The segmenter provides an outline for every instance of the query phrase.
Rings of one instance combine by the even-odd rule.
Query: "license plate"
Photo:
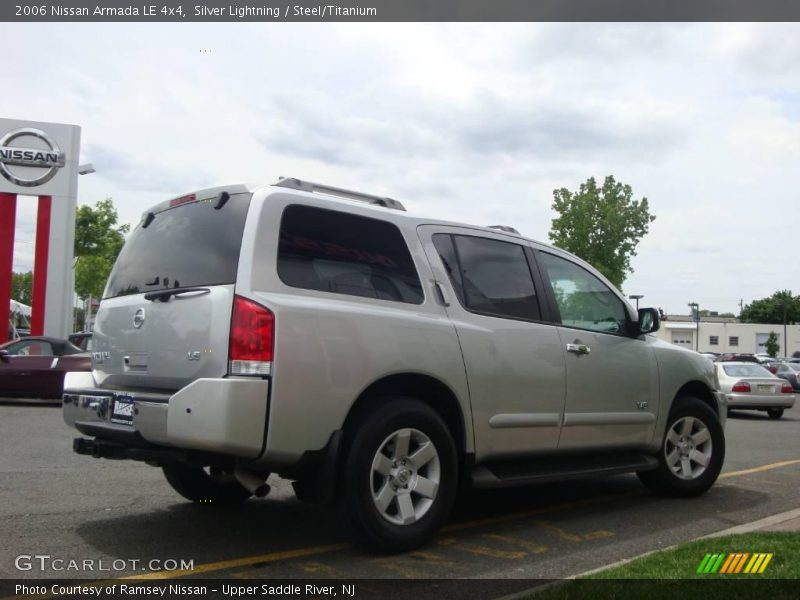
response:
[[[760,392],[773,393],[774,391],[774,386],[767,384],[761,384],[757,385],[757,391]]]
[[[133,411],[134,401],[132,397],[128,396],[117,396],[114,400],[110,421],[114,423],[125,424],[129,425],[132,424]]]

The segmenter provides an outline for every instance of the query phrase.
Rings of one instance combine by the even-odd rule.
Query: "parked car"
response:
[[[765,410],[771,419],[781,419],[785,409],[793,407],[795,400],[794,391],[792,385],[774,375],[762,366],[744,362],[722,362],[716,364],[720,388],[726,395],[729,409]]]
[[[66,340],[39,336],[27,337],[0,345],[0,396],[18,398],[61,399],[63,392],[63,383],[66,372],[91,372],[91,361],[90,356]]]
[[[774,360],[769,361],[761,362],[761,366],[767,369],[771,374],[777,374],[778,368],[781,362]]]
[[[64,396],[64,420],[82,433],[72,446],[80,455],[144,461],[159,466],[176,492],[195,502],[234,503],[268,493],[270,472],[292,480],[300,500],[338,503],[351,532],[364,547],[403,551],[427,542],[444,521],[461,486],[498,487],[633,471],[657,494],[692,497],[707,490],[717,478],[724,460],[725,396],[717,390],[714,368],[709,360],[656,338],[660,314],[653,308],[635,309],[596,269],[567,252],[527,239],[508,227],[475,227],[409,215],[396,200],[290,179],[265,187],[234,186],[197,191],[162,203],[147,211],[118,256],[96,315],[92,373],[69,373]]]
[[[756,356],[752,354],[742,353],[723,353],[716,357],[715,362],[748,362],[757,364],[761,364],[761,362]]]
[[[778,365],[776,375],[778,377],[784,379],[790,383],[795,391],[800,391],[800,363],[793,363],[789,362]]]
[[[86,352],[91,352],[92,348],[92,332],[88,332],[77,332],[69,335],[69,341],[74,345],[78,347],[82,350]]]

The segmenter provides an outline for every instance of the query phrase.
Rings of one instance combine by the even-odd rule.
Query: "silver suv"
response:
[[[291,480],[300,500],[339,503],[361,545],[399,551],[425,543],[445,520],[459,488],[497,487],[635,471],[644,484],[661,494],[692,497],[713,485],[723,465],[725,404],[711,362],[700,355],[656,340],[657,310],[633,310],[622,295],[592,267],[569,253],[525,238],[509,227],[477,227],[410,216],[398,201],[287,178],[270,187],[232,186],[203,190],[163,202],[145,213],[112,270],[96,320],[92,372],[68,374],[63,401],[64,419],[84,436],[74,440],[74,451],[95,457],[139,460],[161,468],[173,489],[193,502],[236,503],[268,493],[267,477],[273,472]]]

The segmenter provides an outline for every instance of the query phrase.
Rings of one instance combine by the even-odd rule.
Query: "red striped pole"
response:
[[[44,323],[46,296],[47,271],[49,250],[50,227],[52,196],[39,196],[38,202],[34,265],[33,276],[31,329],[31,335],[40,336],[44,334]]]
[[[9,193],[0,193],[0,312],[3,316],[2,321],[2,330],[0,330],[0,342],[8,341],[8,319],[10,312],[10,306],[12,282],[16,210],[17,195]]]

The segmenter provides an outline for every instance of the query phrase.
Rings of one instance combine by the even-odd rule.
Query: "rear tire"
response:
[[[356,544],[367,549],[388,552],[403,551],[418,547],[428,542],[448,516],[456,495],[458,478],[458,459],[455,444],[446,424],[437,413],[421,401],[404,397],[395,397],[379,401],[380,408],[365,415],[353,429],[347,441],[342,469],[342,486],[339,498],[340,508],[353,533]]]
[[[696,496],[705,492],[714,484],[722,468],[725,454],[725,441],[723,429],[718,417],[710,407],[698,398],[692,397],[684,397],[676,400],[669,415],[667,426],[658,455],[658,467],[650,471],[641,472],[637,474],[643,484],[659,495],[674,497],[687,497]]]
[[[767,410],[768,417],[775,420],[779,419],[783,416],[784,412],[784,408],[771,408]]]
[[[236,480],[232,473],[228,473],[207,471],[203,468],[176,463],[161,466],[169,485],[179,494],[190,501],[197,503],[224,505],[240,504],[250,498],[251,493]]]

